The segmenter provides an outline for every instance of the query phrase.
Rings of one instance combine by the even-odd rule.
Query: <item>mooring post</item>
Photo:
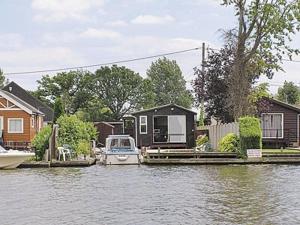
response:
[[[160,158],[160,147],[158,147],[158,158]]]

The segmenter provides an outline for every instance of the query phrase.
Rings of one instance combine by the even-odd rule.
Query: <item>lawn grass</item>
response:
[[[293,154],[297,153],[300,154],[300,150],[292,149],[262,149],[262,153],[273,154]]]

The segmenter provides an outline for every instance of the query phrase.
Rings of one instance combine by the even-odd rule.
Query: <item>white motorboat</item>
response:
[[[139,150],[136,148],[135,143],[133,138],[128,135],[108,135],[110,136],[106,139],[106,143],[105,150],[103,156],[103,161],[105,165],[133,165],[140,164],[140,157]]]
[[[0,169],[12,169],[17,167],[23,162],[27,159],[28,159],[36,154],[15,150],[6,150],[2,147],[0,145]]]

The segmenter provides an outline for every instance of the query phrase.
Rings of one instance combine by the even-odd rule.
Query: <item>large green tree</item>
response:
[[[45,101],[49,101],[50,104],[54,104],[55,100],[60,97],[65,112],[71,114],[75,113],[79,108],[83,107],[86,103],[91,97],[90,82],[91,73],[87,71],[71,71],[69,72],[64,72],[58,73],[54,76],[44,75],[42,79],[38,81],[38,88],[36,92],[35,90],[35,95],[45,102]]]
[[[150,89],[149,81],[145,80],[137,73],[123,66],[121,67],[114,65],[111,67],[107,67],[109,66],[102,67],[96,71],[94,76],[90,83],[90,87],[94,95],[99,99],[101,99],[101,103],[110,110],[112,119],[117,120],[121,119],[125,114],[131,111],[139,109],[151,102],[152,96]]]
[[[292,39],[292,35],[300,29],[300,0],[252,0],[248,1],[244,0],[223,0],[224,5],[233,5],[237,19],[235,58],[231,73],[230,88],[230,100],[233,110],[233,115],[235,119],[248,113],[248,103],[247,99],[251,89],[251,85],[255,79],[257,79],[259,75],[268,73],[272,75],[272,72],[281,69],[281,62],[284,54],[292,58],[292,54],[299,54],[299,49],[294,49],[290,47],[289,43]],[[252,73],[253,65],[257,73]]]
[[[164,57],[152,63],[150,67],[147,71],[147,76],[150,81],[152,85],[152,90],[154,94],[154,105],[162,105],[166,104],[173,103],[180,105],[187,108],[191,107],[193,102],[193,98],[191,92],[187,90],[186,86],[186,82],[182,74],[182,72],[175,60],[170,60]]]
[[[283,86],[279,88],[277,93],[276,98],[281,101],[291,104],[295,104],[299,102],[300,98],[300,90],[298,86],[292,82],[289,82],[285,81]]]

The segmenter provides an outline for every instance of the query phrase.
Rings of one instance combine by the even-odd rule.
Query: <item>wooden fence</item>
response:
[[[196,130],[205,131],[203,130],[208,130],[210,143],[213,150],[218,150],[218,146],[221,139],[229,133],[233,133],[237,135],[239,135],[239,124],[238,122],[233,122],[233,123],[214,125],[197,127],[199,128]]]

